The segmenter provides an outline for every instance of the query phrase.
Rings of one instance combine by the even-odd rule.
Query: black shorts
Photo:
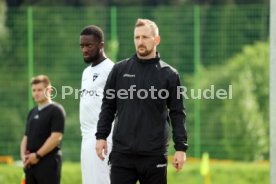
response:
[[[61,156],[57,154],[53,154],[55,155],[48,155],[42,158],[37,164],[25,169],[24,168],[26,180],[26,184],[60,184],[61,174],[61,164],[62,166]]]
[[[159,156],[140,156],[120,153],[116,152],[112,152],[110,155],[111,173],[111,184],[136,184],[137,180],[142,184],[167,184],[167,156],[163,155]]]

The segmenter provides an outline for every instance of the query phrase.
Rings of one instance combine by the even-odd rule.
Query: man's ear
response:
[[[155,44],[158,45],[160,44],[161,39],[159,35],[155,37]]]
[[[49,94],[50,96],[53,90],[52,86],[47,86],[45,90],[46,90],[47,94],[48,95]]]
[[[100,42],[99,46],[101,50],[102,49],[104,48],[104,42]]]

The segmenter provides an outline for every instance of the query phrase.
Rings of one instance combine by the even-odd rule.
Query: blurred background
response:
[[[33,75],[44,74],[48,75],[57,91],[57,95],[54,100],[63,105],[67,113],[66,128],[62,147],[64,160],[70,162],[78,162],[80,158],[80,145],[81,141],[79,119],[79,105],[78,92],[73,91],[72,95],[62,96],[63,86],[69,86],[76,90],[80,89],[80,83],[82,72],[86,66],[83,61],[79,46],[79,34],[82,28],[91,24],[96,24],[104,30],[105,36],[105,50],[107,54],[113,61],[117,62],[134,54],[133,32],[135,23],[137,18],[147,18],[155,21],[159,27],[161,42],[158,49],[164,61],[176,68],[180,74],[183,85],[188,88],[185,103],[187,115],[186,124],[189,138],[188,163],[201,158],[203,153],[208,153],[210,159],[249,163],[264,162],[269,160],[268,82],[269,78],[269,0],[194,0],[103,0],[99,2],[95,0],[0,0],[0,105],[0,156],[10,156],[15,160],[20,159],[20,141],[24,132],[27,113],[34,104],[30,96],[30,79]],[[220,89],[227,91],[228,95],[226,99],[220,99],[215,97],[211,99],[204,99],[203,90],[212,90],[213,85],[215,93]],[[269,181],[268,163],[267,170],[261,174],[264,181]],[[170,155],[175,153],[171,142],[169,150]],[[255,179],[252,183],[258,183]]]

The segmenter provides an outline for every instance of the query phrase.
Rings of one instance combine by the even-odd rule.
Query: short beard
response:
[[[86,64],[91,64],[99,60],[100,56],[100,53],[99,48],[96,53],[96,55],[92,56],[88,57],[90,58],[84,59],[84,61]]]
[[[145,47],[146,50],[145,51],[141,53],[139,51],[139,47],[137,51],[136,51],[138,55],[143,56],[141,57],[145,57],[149,55],[153,52],[153,49],[149,50],[148,51]]]
[[[138,55],[139,55],[143,57],[147,56],[152,52],[146,51],[142,53],[138,52],[137,51]]]
[[[145,50],[145,51],[141,53],[142,52],[137,51],[137,54],[143,57],[145,57],[151,54],[153,50]]]

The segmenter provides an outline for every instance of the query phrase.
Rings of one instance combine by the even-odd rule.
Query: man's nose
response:
[[[81,51],[84,52],[82,53],[87,52],[88,48],[85,46],[81,48]]]
[[[84,46],[81,50],[83,54],[85,51],[86,53],[86,50]]]

